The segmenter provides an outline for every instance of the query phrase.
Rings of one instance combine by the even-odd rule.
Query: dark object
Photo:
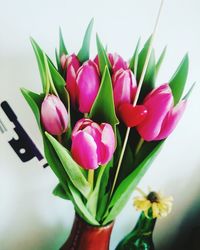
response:
[[[9,102],[3,101],[1,104],[1,106],[3,110],[11,122],[13,122],[15,126],[14,130],[18,136],[18,138],[17,140],[13,138],[8,142],[13,149],[21,160],[22,162],[26,162],[30,160],[35,157],[40,161],[44,158],[33,142],[29,136],[23,128],[19,122],[16,115],[8,103]],[[45,167],[48,165],[46,164],[43,166]]]
[[[152,235],[153,237],[153,231],[155,226],[156,220],[157,219],[148,218],[142,213],[139,218],[137,223],[134,229],[120,242],[116,248],[116,250],[155,250]]]
[[[110,237],[114,223],[102,227],[94,226],[88,224],[76,214],[72,229],[68,239],[66,243],[62,246],[60,250],[109,250]]]

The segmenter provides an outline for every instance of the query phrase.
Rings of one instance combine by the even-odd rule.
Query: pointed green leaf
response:
[[[155,55],[154,50],[152,50],[148,65],[144,79],[145,89],[148,85],[148,87],[153,88],[154,86],[155,68]],[[150,36],[150,37],[145,44],[143,48],[139,54],[138,59],[137,79],[138,81],[139,82],[143,69],[144,65],[147,55],[148,50],[151,42],[152,36]]]
[[[96,36],[96,40],[98,53],[98,58],[100,71],[101,75],[103,75],[106,65],[109,70],[110,72],[111,68],[111,65],[106,52],[97,34]]]
[[[70,198],[68,194],[67,194],[65,190],[59,182],[55,188],[54,187],[53,193],[54,195],[60,197],[60,198],[70,200]]]
[[[188,74],[189,64],[189,58],[187,53],[182,60],[179,66],[169,82],[173,94],[174,100],[174,105],[176,105],[179,101],[180,100],[183,93],[187,78]]]
[[[139,50],[141,38],[139,38],[137,44],[133,55],[130,61],[129,67],[134,74],[134,75],[138,75],[137,74],[138,60]]]
[[[155,74],[157,78],[157,76],[159,71],[165,56],[167,48],[167,47],[166,45],[162,52],[160,56],[156,65],[156,71]]]
[[[38,66],[40,73],[43,89],[43,92],[45,92],[46,88],[46,81],[45,68],[44,59],[43,52],[33,38],[30,38],[31,43],[35,53],[38,65]]]
[[[89,24],[85,33],[83,41],[82,46],[77,56],[80,62],[82,63],[88,60],[89,59],[90,49],[90,44],[91,36],[94,20],[95,19],[92,19]]]
[[[51,143],[57,154],[61,162],[71,181],[78,190],[82,193],[85,198],[88,198],[88,196],[90,192],[90,184],[89,184],[81,170],[81,167],[74,161],[69,153],[66,148],[65,148],[52,136],[49,133],[45,132],[45,133],[47,137]]]
[[[64,40],[63,37],[61,28],[59,28],[59,57],[61,57],[64,53],[64,55],[68,55],[68,52],[65,46]]]
[[[141,162],[133,172],[125,179],[121,182],[114,194],[109,205],[108,210],[109,212],[105,219],[103,223],[104,225],[110,222],[116,218],[116,217],[121,211],[130,197],[130,196],[138,183],[143,176],[156,156],[160,150],[161,146],[164,142],[162,140],[156,147],[145,159],[145,160]]]
[[[184,97],[183,96],[183,100],[187,100],[191,94],[192,93],[194,86],[195,88],[196,83],[197,82],[193,83],[191,87]]]
[[[112,83],[109,71],[107,67],[108,66],[106,66],[104,71],[100,88],[97,96],[90,112],[89,117],[94,120],[101,123],[102,122],[106,122],[110,124],[115,128],[115,125],[119,123],[115,113],[115,109],[113,96]]]

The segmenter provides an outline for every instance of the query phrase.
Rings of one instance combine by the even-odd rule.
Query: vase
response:
[[[145,213],[141,213],[136,225],[133,229],[118,245],[115,250],[155,250],[154,244],[153,241],[153,232],[155,225],[156,221],[157,220],[152,218],[148,218],[143,214]]]
[[[110,237],[114,223],[114,222],[111,223],[105,226],[93,226],[85,222],[80,216],[76,214],[75,217],[71,232],[66,242],[61,248],[60,250],[109,250]]]

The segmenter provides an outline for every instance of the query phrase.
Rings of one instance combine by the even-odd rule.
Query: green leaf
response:
[[[105,66],[106,68],[106,65],[110,72],[111,68],[111,65],[106,52],[98,36],[97,34],[96,36],[96,40],[98,53],[98,57],[100,72],[102,76],[105,70]]]
[[[44,95],[39,95],[24,88],[22,88],[20,89],[22,94],[26,100],[33,112],[35,116],[38,126],[40,130],[41,132],[42,130],[40,120],[40,107],[42,102],[44,98]]]
[[[133,55],[130,61],[129,67],[134,74],[134,75],[138,75],[137,74],[138,60],[139,50],[141,38],[139,38],[137,44]]]
[[[66,192],[65,190],[59,182],[55,188],[54,187],[53,193],[54,195],[59,197],[63,199],[70,200],[69,196]]]
[[[44,98],[44,95],[39,95],[23,88],[20,90],[31,108],[34,114],[39,128],[43,137],[44,148],[45,156],[47,160],[49,165],[57,177],[67,193],[69,193],[68,187],[67,184],[69,181],[69,179],[65,171],[52,146],[49,141],[44,134],[40,121],[40,114],[41,104]]]
[[[69,188],[72,194],[74,201],[74,202],[78,208],[80,213],[81,213],[82,217],[90,224],[95,225],[99,225],[98,221],[95,220],[95,219],[88,210],[83,202],[79,192],[74,187],[72,184],[69,184]]]
[[[68,52],[65,45],[63,37],[61,28],[59,28],[59,57],[61,57],[64,53],[64,55],[68,55]]]
[[[93,17],[89,24],[86,30],[83,41],[82,46],[77,56],[80,62],[83,63],[89,59],[90,49],[90,45],[91,35],[94,21]]]
[[[76,188],[82,193],[85,198],[87,199],[91,189],[90,184],[89,184],[81,170],[81,167],[73,160],[71,156],[68,152],[67,149],[62,146],[56,139],[47,132],[44,132],[51,143],[57,154],[61,162],[71,181]]]
[[[95,187],[91,194],[90,194],[86,205],[88,209],[94,217],[96,217],[97,207],[98,200],[100,187],[101,182],[103,174],[106,168],[106,166],[101,166],[98,175]]]
[[[152,50],[149,61],[145,76],[144,78],[140,96],[140,99],[142,99],[154,88],[155,80],[156,65],[155,58],[155,54],[154,50]],[[147,55],[151,40],[152,35],[150,37],[145,44],[143,48],[139,54],[138,59],[137,76],[136,75],[137,81],[138,83],[140,80],[143,69]]]
[[[127,178],[123,180],[116,190],[110,203],[109,206],[108,210],[109,212],[105,219],[103,223],[104,225],[110,222],[115,219],[115,218],[121,211],[125,205],[134,189],[147,170],[150,165],[160,150],[161,146],[164,142],[162,140],[156,147],[145,159],[145,160],[140,163],[137,167]]]
[[[162,52],[160,56],[156,65],[156,71],[155,74],[157,78],[157,76],[163,61],[166,54],[167,47],[166,45]]]
[[[193,83],[191,87],[184,97],[183,96],[183,100],[187,100],[191,94],[192,93],[194,86],[195,88],[196,83],[197,82]]]
[[[182,60],[179,66],[169,82],[173,94],[174,100],[174,105],[176,105],[179,101],[180,100],[183,93],[187,78],[188,74],[189,64],[189,58],[187,53]]]
[[[33,38],[30,38],[31,43],[35,53],[38,65],[38,66],[40,73],[43,89],[43,92],[45,92],[46,88],[46,80],[45,67],[43,52],[39,46],[38,45]]]
[[[115,113],[115,109],[113,96],[112,83],[109,71],[108,70],[107,66],[106,66],[104,71],[100,88],[97,96],[91,110],[89,117],[94,120],[101,123],[106,122],[110,124],[115,128],[115,125],[119,123]]]

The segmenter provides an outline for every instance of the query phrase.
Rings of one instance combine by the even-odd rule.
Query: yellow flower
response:
[[[138,190],[142,196],[136,197],[135,198],[133,203],[137,211],[143,211],[146,217],[149,217],[149,209],[151,209],[153,219],[154,218],[166,217],[171,211],[172,207],[173,196],[166,197],[165,198],[161,192],[158,192],[150,191],[149,194],[145,194],[142,190],[138,189]]]

